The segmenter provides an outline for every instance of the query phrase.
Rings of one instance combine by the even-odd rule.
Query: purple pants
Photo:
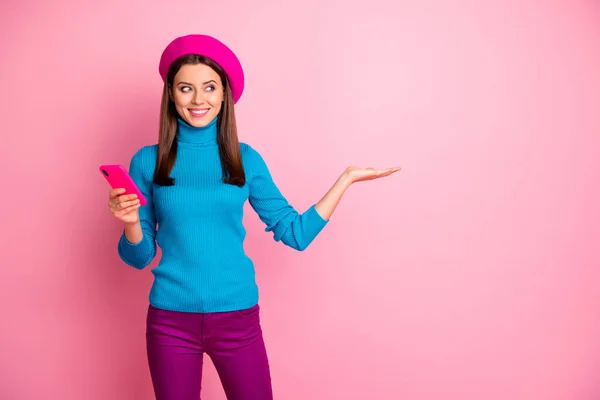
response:
[[[150,305],[147,317],[147,352],[151,376],[157,400],[200,400],[203,354],[207,353],[216,368],[228,400],[273,400],[270,371],[259,318],[259,305],[240,311],[213,313],[189,313],[169,311],[156,308]]]

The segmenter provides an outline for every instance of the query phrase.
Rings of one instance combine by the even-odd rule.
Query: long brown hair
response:
[[[205,64],[214,70],[220,77],[223,85],[224,95],[223,105],[218,116],[217,125],[217,139],[223,174],[223,181],[228,184],[243,186],[246,180],[241,158],[233,100],[230,85],[226,74],[220,66],[211,59],[200,55],[187,55],[174,60],[168,72],[163,91],[161,104],[158,147],[155,172],[153,179],[154,183],[163,186],[172,186],[176,183],[170,174],[174,166],[177,154],[177,122],[178,114],[169,94],[169,89],[173,86],[174,77],[182,66],[188,64]]]

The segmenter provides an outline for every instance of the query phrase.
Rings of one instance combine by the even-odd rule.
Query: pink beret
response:
[[[242,94],[244,87],[244,74],[241,64],[234,52],[217,39],[206,35],[192,34],[174,39],[165,49],[162,54],[159,65],[159,72],[163,80],[166,81],[168,70],[174,60],[184,55],[192,54],[203,55],[215,61],[226,73],[230,84],[234,103],[237,103]]]

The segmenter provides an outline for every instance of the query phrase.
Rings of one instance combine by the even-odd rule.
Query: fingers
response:
[[[119,196],[117,200],[121,203],[130,201],[139,199],[137,198],[139,197],[135,194],[131,194],[129,195],[125,195]]]
[[[136,204],[115,212],[113,213],[115,217],[120,218],[137,209],[140,207],[140,203]]]
[[[140,204],[140,200],[138,199],[134,199],[136,200],[126,201],[121,201],[116,207],[117,210],[121,210],[129,208],[137,205]]]
[[[128,209],[130,211],[138,207],[139,207],[140,201],[137,195],[133,194],[123,195],[126,189],[118,188],[110,190],[109,195],[109,200],[108,205],[113,213],[122,211]]]
[[[377,171],[377,177],[385,177],[390,175],[400,170],[400,168],[398,167],[391,167],[393,168],[389,168],[382,170]]]
[[[111,189],[109,192],[109,197],[112,199],[116,198],[120,195],[126,192],[127,191],[123,188],[118,188],[114,189]]]
[[[140,200],[138,199],[133,200],[129,201],[119,201],[117,198],[117,202],[109,203],[109,207],[113,213],[116,212],[124,210],[129,208],[134,207],[140,204]]]
[[[109,192],[109,198],[112,199],[116,199],[118,198],[124,201],[134,199],[138,197],[136,194],[132,194],[124,195],[122,194],[126,192],[126,189],[120,188],[116,188],[118,189],[111,189]]]
[[[114,200],[123,201],[127,201],[135,199],[139,198],[136,194],[132,194],[124,195],[121,193],[125,193],[125,189],[112,189],[109,193],[109,198],[112,202]]]

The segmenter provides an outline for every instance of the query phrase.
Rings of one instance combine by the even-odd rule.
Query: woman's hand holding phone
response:
[[[113,216],[126,224],[134,224],[139,222],[139,215],[138,210],[141,205],[138,196],[135,194],[124,194],[127,190],[123,188],[118,188],[109,190],[109,207]]]

